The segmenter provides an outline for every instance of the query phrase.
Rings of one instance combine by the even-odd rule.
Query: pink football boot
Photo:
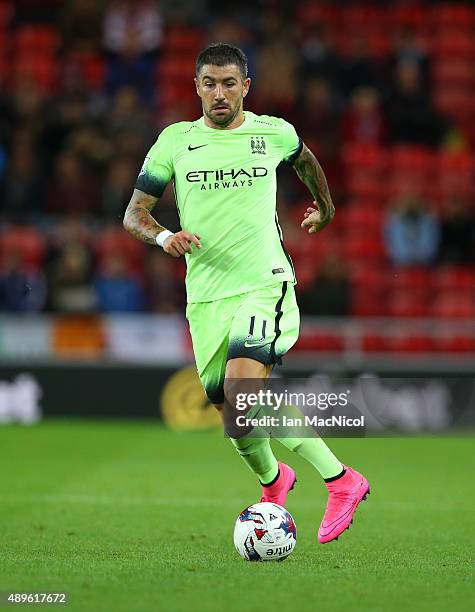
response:
[[[263,494],[260,502],[269,502],[284,506],[286,501],[287,496],[290,490],[292,490],[297,480],[294,470],[285,464],[280,462],[278,463],[279,469],[279,476],[276,482],[269,486],[263,486],[262,488]]]
[[[370,492],[369,484],[365,477],[356,471],[349,467],[344,466],[346,471],[342,477],[330,482],[325,483],[329,492],[329,497],[325,513],[318,532],[318,539],[320,543],[326,543],[337,539],[344,530],[348,529],[353,520],[353,516],[356,509],[360,502],[366,500],[366,497]]]

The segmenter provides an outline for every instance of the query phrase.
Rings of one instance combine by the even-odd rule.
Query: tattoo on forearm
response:
[[[156,245],[156,236],[165,229],[154,218],[151,213],[156,203],[157,199],[145,194],[141,194],[135,191],[125,213],[123,223],[125,229],[136,238],[150,244]]]
[[[319,163],[311,151],[304,145],[302,152],[295,162],[294,167],[299,177],[308,188],[313,196],[318,206],[322,220],[329,222],[333,217],[335,211],[324,172]]]

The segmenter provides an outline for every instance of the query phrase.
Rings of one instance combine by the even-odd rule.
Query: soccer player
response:
[[[275,365],[297,340],[299,331],[299,313],[294,291],[295,278],[292,262],[284,248],[276,211],[276,169],[281,161],[291,164],[314,198],[313,206],[308,207],[301,225],[311,234],[321,231],[333,218],[334,208],[323,171],[313,154],[301,141],[292,125],[282,119],[243,111],[243,100],[249,91],[250,81],[247,75],[247,58],[239,48],[223,43],[209,45],[196,60],[195,86],[202,103],[203,116],[195,121],[174,123],[164,129],[146,157],[124,217],[124,227],[138,239],[160,247],[172,257],[186,257],[187,318],[189,322],[198,374],[209,399],[222,413],[225,429],[238,452],[262,484],[262,500],[283,505],[297,478],[292,468],[276,460],[268,437],[252,436],[251,430],[234,432],[229,407],[235,405],[233,381],[254,379],[264,381]],[[369,491],[368,480],[339,461],[320,437],[280,438],[279,441],[311,463],[323,477],[330,495],[318,535],[321,544],[336,539],[352,522],[354,511]],[[170,181],[173,180],[182,231],[173,233],[159,224],[150,213]]]

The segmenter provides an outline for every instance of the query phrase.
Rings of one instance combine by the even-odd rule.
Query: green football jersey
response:
[[[136,188],[155,197],[160,197],[168,183],[173,180],[181,225],[182,229],[200,235],[202,247],[186,255],[187,270],[186,284],[188,303],[213,301],[286,281],[296,282],[292,262],[284,248],[276,211],[276,168],[281,161],[292,162],[300,153],[302,144],[293,126],[283,119],[246,112],[244,122],[235,129],[223,130],[206,127],[203,116],[196,121],[175,123],[164,129],[149,152],[136,183]]]

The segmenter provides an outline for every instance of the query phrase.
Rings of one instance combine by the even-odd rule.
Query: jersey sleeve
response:
[[[282,159],[287,163],[292,164],[300,154],[303,146],[302,140],[298,135],[293,125],[282,119]]]
[[[162,131],[157,140],[146,156],[135,185],[137,189],[155,197],[161,197],[167,185],[174,176],[173,159],[173,130],[171,125]]]

